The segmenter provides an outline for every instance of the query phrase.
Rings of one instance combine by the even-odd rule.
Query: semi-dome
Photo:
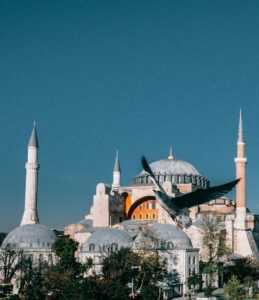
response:
[[[153,232],[155,237],[156,238],[164,244],[167,248],[172,249],[183,249],[192,248],[192,244],[190,239],[184,231],[176,227],[175,225],[171,224],[153,223],[155,224],[150,225],[151,232]],[[141,233],[135,239],[136,244],[141,244],[142,240],[146,238],[145,234]]]
[[[123,247],[130,247],[133,241],[133,239],[125,232],[121,230],[113,228],[100,228],[102,229],[97,229],[86,241],[82,246],[82,251],[93,252],[99,252],[99,250],[104,248],[110,247],[116,249]]]
[[[57,238],[55,233],[47,227],[43,225],[37,224],[27,224],[18,227],[11,231],[4,240],[1,247],[7,246],[8,244],[18,249],[21,249],[26,251],[37,250],[50,250],[53,243]]]

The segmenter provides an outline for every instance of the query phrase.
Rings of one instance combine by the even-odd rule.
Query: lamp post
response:
[[[132,280],[129,284],[128,282],[128,287],[131,288],[131,292],[130,297],[134,298],[133,299],[135,298],[134,285],[134,279],[132,276]],[[132,266],[131,269],[138,269],[139,271],[141,270],[141,266]]]

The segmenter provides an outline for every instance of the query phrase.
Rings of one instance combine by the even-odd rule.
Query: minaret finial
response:
[[[239,122],[238,137],[238,143],[244,143],[244,139],[243,126],[242,114],[242,110],[240,107],[240,113]]]
[[[172,145],[170,148],[170,152],[168,158],[169,160],[173,160],[174,158],[173,154]]]

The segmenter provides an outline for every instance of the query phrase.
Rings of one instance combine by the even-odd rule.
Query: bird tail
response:
[[[176,222],[178,227],[182,229],[187,228],[189,228],[192,224],[192,219],[188,216],[184,214],[180,214],[176,216]]]

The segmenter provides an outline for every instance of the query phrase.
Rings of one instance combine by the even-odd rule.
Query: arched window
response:
[[[178,258],[175,256],[173,259],[173,264],[176,265],[178,264]]]
[[[52,254],[48,254],[48,262],[51,263],[52,263]]]
[[[168,242],[167,247],[169,250],[172,250],[174,246],[172,242]]]
[[[90,252],[94,252],[95,248],[95,245],[94,244],[90,244],[89,246],[89,250]]]
[[[112,251],[117,251],[118,249],[118,245],[116,243],[112,243],[111,248]]]
[[[140,214],[139,217],[139,219],[142,219],[142,214]]]

